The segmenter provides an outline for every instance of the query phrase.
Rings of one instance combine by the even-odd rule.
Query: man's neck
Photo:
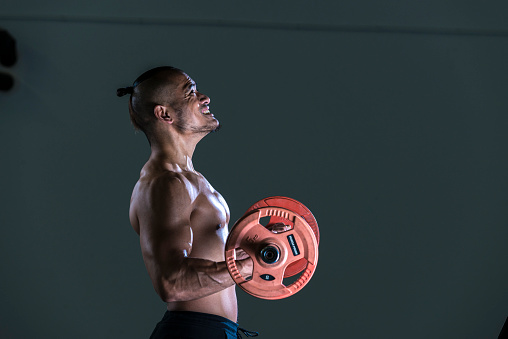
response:
[[[179,137],[168,140],[152,140],[151,145],[151,152],[150,161],[160,165],[172,171],[179,172],[184,171],[195,172],[192,161],[192,157],[197,143],[197,141],[190,138],[177,138]]]
[[[193,151],[191,152],[179,149],[155,147],[153,145],[149,161],[160,165],[169,170],[177,172],[187,171],[191,172],[195,172],[193,166],[192,159]]]

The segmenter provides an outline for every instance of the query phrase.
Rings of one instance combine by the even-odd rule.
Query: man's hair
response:
[[[129,106],[130,119],[135,129],[143,131],[149,137],[147,133],[151,123],[155,121],[153,113],[153,108],[157,105],[170,105],[170,93],[164,90],[171,84],[167,76],[174,73],[185,73],[181,70],[171,66],[161,66],[149,70],[140,75],[134,82],[132,86],[117,89],[117,96],[121,97],[130,93]]]

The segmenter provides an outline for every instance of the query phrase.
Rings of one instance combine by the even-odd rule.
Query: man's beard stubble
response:
[[[180,107],[176,107],[172,106],[175,112],[176,121],[174,122],[174,126],[181,132],[190,132],[200,134],[206,134],[216,132],[220,130],[222,126],[219,122],[217,126],[211,124],[203,127],[198,127],[190,126],[185,119],[183,109]],[[214,120],[217,121],[219,120]]]

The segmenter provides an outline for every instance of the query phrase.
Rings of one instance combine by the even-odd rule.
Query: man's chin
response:
[[[217,120],[217,124],[216,128],[211,131],[212,133],[215,132],[219,131],[222,127],[222,126]]]

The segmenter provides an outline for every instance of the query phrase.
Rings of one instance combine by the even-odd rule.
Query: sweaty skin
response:
[[[224,248],[228,233],[228,225],[230,217],[229,209],[224,199],[210,184],[203,175],[193,169],[192,157],[196,144],[207,134],[218,127],[218,121],[209,111],[210,99],[196,90],[194,82],[183,72],[168,72],[167,79],[174,87],[171,95],[172,104],[158,105],[153,109],[154,123],[147,134],[151,145],[151,155],[141,172],[140,178],[134,188],[131,200],[129,217],[133,228],[140,235],[140,244],[144,262],[156,292],[167,305],[167,310],[200,312],[218,315],[236,322],[238,311],[234,282],[227,271],[224,255]],[[246,257],[244,253],[238,253],[237,262],[242,273],[247,276],[252,273],[252,261]]]

